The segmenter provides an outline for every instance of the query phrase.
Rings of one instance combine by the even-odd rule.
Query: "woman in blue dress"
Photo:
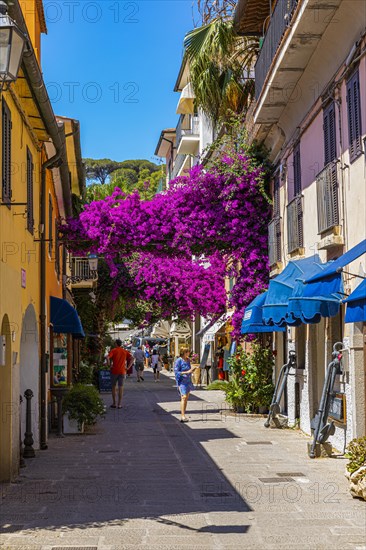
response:
[[[189,357],[189,348],[182,348],[180,352],[180,356],[177,360],[175,364],[174,370],[177,387],[181,397],[181,422],[189,422],[185,415],[188,400],[190,393],[194,388],[191,378],[191,373],[196,369],[191,367]]]

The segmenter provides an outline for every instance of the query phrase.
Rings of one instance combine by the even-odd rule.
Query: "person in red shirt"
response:
[[[116,403],[116,386],[118,381],[118,409],[122,409],[122,402],[124,383],[126,376],[126,372],[133,360],[132,355],[126,350],[121,347],[122,343],[118,338],[116,341],[116,347],[111,350],[108,356],[111,366],[110,373],[111,371],[112,394],[112,398],[113,402],[110,408],[117,408]]]

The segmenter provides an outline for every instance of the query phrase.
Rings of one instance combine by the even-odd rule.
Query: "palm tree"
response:
[[[186,36],[184,42],[185,54],[189,63],[191,82],[196,96],[196,107],[201,108],[214,124],[221,120],[225,120],[234,113],[239,114],[247,107],[254,93],[254,82],[251,76],[258,50],[258,39],[238,36],[234,30],[232,21],[218,17],[207,24],[191,31]]]

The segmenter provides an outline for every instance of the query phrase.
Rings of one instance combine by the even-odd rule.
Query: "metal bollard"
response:
[[[33,393],[31,389],[27,389],[24,394],[27,401],[26,404],[26,428],[24,440],[24,450],[23,454],[24,458],[31,458],[35,457],[35,452],[33,448],[33,442],[34,444],[32,429],[32,418],[31,401],[33,397]]]
[[[19,459],[19,467],[22,468],[26,466],[24,459],[24,454],[23,456],[24,451],[22,439],[21,434],[21,422],[22,414],[21,416],[23,399],[21,395],[18,397],[20,398],[19,415],[19,448],[20,452]]]

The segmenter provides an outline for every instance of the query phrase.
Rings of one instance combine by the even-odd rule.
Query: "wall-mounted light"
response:
[[[17,25],[14,20],[7,15],[8,7],[6,3],[0,0],[0,86],[3,90],[9,83],[13,82],[17,79],[18,73],[22,58],[24,48],[26,41],[26,37]]]

